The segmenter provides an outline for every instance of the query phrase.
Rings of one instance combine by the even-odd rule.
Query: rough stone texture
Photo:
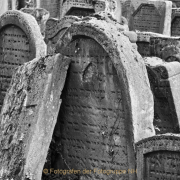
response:
[[[0,179],[27,180],[40,180],[41,178],[43,168],[52,136],[61,102],[61,92],[63,88],[70,60],[62,55],[58,54],[54,57],[49,56],[41,58],[37,58],[25,64],[18,69],[11,82],[11,87],[7,93],[1,115],[0,134]]]
[[[46,35],[45,39],[47,46],[47,53],[50,54],[54,54],[55,48],[57,42],[62,36],[64,34],[68,27],[70,27],[73,22],[80,20],[81,19],[75,16],[66,16],[60,20],[53,18],[51,18],[47,21],[46,26]]]
[[[171,23],[172,6],[172,2],[168,1],[156,1],[138,0],[126,1],[122,4],[122,8],[125,7],[125,12],[122,13],[127,19],[129,23],[130,30],[148,31],[152,32],[159,33],[166,35],[170,35]]]
[[[54,168],[67,169],[72,168],[81,170],[86,169],[122,170],[135,169],[135,161],[133,143],[138,141],[146,137],[153,136],[155,133],[153,126],[153,98],[151,93],[144,63],[142,58],[137,51],[132,45],[127,37],[120,33],[121,26],[117,23],[112,24],[110,19],[97,15],[94,17],[87,17],[80,21],[74,22],[59,41],[55,52],[60,52],[72,58],[72,62],[69,69],[65,86],[62,96],[63,102],[54,134],[56,142],[55,146],[57,150],[53,150],[53,154],[57,154],[53,164]],[[135,179],[136,173],[114,174],[93,173],[88,175],[81,175],[88,179],[110,179]]]
[[[151,37],[150,42],[150,54],[151,56],[155,56],[160,58],[166,61],[167,62],[177,61],[180,62],[180,38],[176,37]]]
[[[138,52],[144,57],[146,57],[151,56],[150,51],[150,38],[153,37],[168,37],[170,36],[166,36],[158,33],[148,32],[136,32],[137,34],[137,40]]]
[[[40,30],[36,21],[31,15],[18,11],[7,11],[7,12],[3,14],[0,18],[0,40],[1,38],[0,45],[0,66],[1,70],[0,75],[0,79],[1,83],[0,88],[0,106],[2,106],[3,101],[6,91],[9,86],[10,81],[13,73],[16,67],[23,64],[24,63],[31,60],[36,57],[40,57],[46,55],[46,45],[41,35]]]
[[[21,12],[27,13],[33,16],[33,18],[34,16],[40,28],[42,36],[45,37],[46,23],[50,15],[48,11],[42,8],[24,8],[20,10],[23,11]]]
[[[141,141],[136,144],[137,154],[137,174],[138,180],[163,179],[178,179],[180,178],[180,174],[179,170],[180,166],[180,135],[176,134],[163,134],[165,135],[160,135],[148,138]]]
[[[179,89],[180,85],[180,63],[178,62],[164,62],[163,60],[156,57],[148,57],[150,58],[145,58],[145,62],[147,67],[149,78],[153,94],[154,94],[154,123],[153,123],[155,128],[156,134],[173,133],[179,133],[180,125],[180,111],[179,113],[180,103]]]

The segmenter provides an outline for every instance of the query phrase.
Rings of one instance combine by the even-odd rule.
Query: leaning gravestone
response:
[[[0,76],[0,107],[1,109],[6,92],[7,89],[11,80],[12,75],[16,67],[21,65],[26,62],[31,60],[36,57],[44,56],[46,53],[46,46],[41,35],[40,30],[35,19],[30,15],[23,13],[19,11],[7,11],[7,12],[3,14],[0,18],[0,40],[1,38],[0,45],[0,69],[1,67]]]
[[[165,35],[170,35],[171,22],[172,6],[172,2],[168,1],[149,1],[141,3],[139,6],[133,6],[133,2],[131,6],[132,10],[133,8],[132,12],[133,12],[130,16],[129,24],[130,30],[145,31],[164,34]]]
[[[155,128],[156,134],[173,133],[179,133],[180,125],[180,113],[178,110],[180,106],[180,98],[179,94],[180,80],[180,63],[178,62],[166,62],[159,58],[155,57],[147,57],[149,58],[145,58],[145,61],[151,86],[153,94],[154,94],[154,123],[153,123]]]
[[[163,135],[155,136],[145,139],[141,141],[136,144],[137,156],[137,176],[138,180],[148,180],[163,179],[167,179],[176,180],[180,179],[180,170],[179,172],[180,166],[180,136],[177,134],[165,134]]]
[[[63,88],[70,60],[58,54],[55,56],[50,56],[38,58],[26,63],[17,70],[11,82],[11,87],[8,92],[2,109],[0,125],[0,179],[27,180],[31,180],[33,179],[40,180],[42,174],[43,166],[45,162],[49,145],[51,140],[54,127],[56,122],[59,109],[61,102],[60,96]]]
[[[152,122],[153,112],[153,101],[143,60],[139,54],[132,46],[128,38],[119,32],[120,24],[113,25],[109,22],[112,20],[104,18],[99,15],[98,18],[93,17],[85,18],[82,21],[74,22],[59,41],[56,47],[56,51],[68,56],[72,59],[68,72],[64,88],[61,96],[62,102],[53,137],[52,143],[52,147],[50,147],[52,168],[68,170],[71,169],[78,170],[79,176],[83,176],[86,179],[115,179],[119,178],[126,179],[133,179],[136,177],[135,170],[135,160],[133,143],[141,139],[154,134]],[[129,173],[127,169],[134,169],[133,173]],[[82,170],[90,170],[88,174]],[[103,21],[97,19],[104,19]]]

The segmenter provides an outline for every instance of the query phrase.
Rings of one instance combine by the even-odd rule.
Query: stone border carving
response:
[[[144,166],[144,155],[148,153],[150,153],[156,151],[165,151],[163,150],[171,151],[175,151],[180,153],[180,135],[176,134],[162,134],[164,135],[159,135],[144,139],[145,140],[142,140],[136,144],[137,155],[137,179],[140,180],[144,180],[144,175],[145,171]]]
[[[128,112],[132,112],[127,116],[127,120],[132,124],[133,127],[134,141],[137,142],[142,139],[156,134],[153,127],[153,98],[151,93],[150,88],[149,82],[147,76],[147,72],[142,58],[134,47],[132,49],[132,45],[127,37],[122,34],[119,30],[119,24],[114,25],[105,21],[100,20],[92,17],[88,17],[81,21],[76,22],[75,21],[62,37],[57,44],[56,48],[56,52],[60,52],[64,48],[77,36],[86,36],[91,38],[98,42],[106,51],[110,57],[117,71],[120,81],[122,84],[123,93],[127,103]]]
[[[30,52],[31,50],[30,56],[30,60],[31,60],[36,57],[46,56],[46,45],[41,34],[40,29],[34,17],[28,14],[24,13],[20,11],[14,10],[9,10],[0,17],[0,30],[5,27],[9,25],[15,25],[22,29],[27,36],[30,44]]]

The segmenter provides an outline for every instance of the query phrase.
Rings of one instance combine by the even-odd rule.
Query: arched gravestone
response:
[[[0,109],[2,105],[4,97],[5,97],[6,91],[9,86],[10,81],[14,71],[16,67],[21,65],[26,62],[31,60],[36,57],[44,56],[46,53],[46,46],[41,35],[39,27],[37,27],[37,23],[35,19],[31,16],[27,14],[17,11],[7,11],[7,12],[3,14],[0,18],[0,40],[1,38],[0,45],[0,88]]]
[[[130,30],[145,31],[164,34],[165,35],[170,35],[171,22],[172,6],[172,2],[168,1],[148,1],[146,2],[141,2],[139,6],[136,5],[136,6],[132,3],[130,6],[130,8],[132,13],[133,14],[129,15],[129,24]]]
[[[45,34],[46,34],[45,40],[47,44],[47,53],[49,54],[53,54],[54,52],[57,41],[60,39],[67,29],[69,27],[70,27],[73,22],[80,20],[80,18],[73,16],[66,16],[60,20],[59,19],[51,18],[47,21],[46,26],[46,30]]]
[[[180,166],[180,136],[177,134],[165,134],[163,135],[155,136],[145,139],[141,141],[136,144],[137,156],[137,176],[138,180],[142,180],[167,179],[176,180],[180,178],[180,170],[179,172]]]
[[[143,138],[154,134],[154,130],[152,125],[153,109],[153,101],[144,64],[142,58],[132,46],[128,38],[118,31],[119,25],[115,25],[94,18],[90,18],[83,21],[74,22],[59,41],[56,47],[56,52],[60,52],[64,55],[71,57],[72,61],[69,68],[64,89],[61,96],[62,103],[54,133],[54,139],[52,143],[51,151],[53,156],[51,162],[54,169],[75,169],[82,173],[86,169],[92,170],[90,174],[85,173],[80,175],[93,179],[123,178],[130,179],[135,178],[136,173],[128,173],[128,169],[135,169],[135,161],[133,143]],[[112,170],[109,174],[99,170]]]

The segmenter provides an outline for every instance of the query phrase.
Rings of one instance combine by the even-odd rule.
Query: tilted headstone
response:
[[[17,70],[11,82],[11,87],[8,92],[2,110],[0,124],[0,179],[26,180],[30,180],[34,179],[39,180],[41,179],[43,167],[46,159],[47,153],[52,137],[53,132],[57,119],[58,112],[62,101],[60,96],[63,88],[66,77],[66,73],[69,65],[70,60],[58,54],[55,56],[50,56],[38,58],[26,63]]]
[[[66,16],[60,20],[59,19],[51,18],[47,21],[46,26],[46,30],[45,34],[46,34],[45,40],[47,45],[47,54],[54,54],[55,48],[56,45],[58,40],[60,39],[67,29],[68,28],[70,27],[73,22],[80,20],[80,18],[73,16]]]
[[[180,63],[178,62],[166,62],[156,57],[148,57],[150,58],[145,58],[145,61],[147,68],[149,78],[153,94],[154,94],[154,124],[153,122],[156,132],[156,134],[173,133],[179,133],[180,131],[180,114],[179,110],[180,106],[180,98],[179,94],[180,80]]]
[[[34,16],[40,28],[41,32],[41,33],[43,36],[44,38],[45,36],[46,23],[50,15],[48,11],[42,8],[24,8],[20,10],[23,11],[21,12],[27,13],[33,16],[33,18]]]
[[[125,179],[135,179],[136,173],[129,173],[127,169],[133,169],[135,172],[135,164],[133,143],[141,139],[155,134],[152,123],[153,109],[153,101],[143,60],[139,54],[132,46],[128,38],[122,34],[118,29],[119,25],[114,25],[105,21],[98,20],[98,18],[91,18],[76,22],[71,25],[59,41],[56,47],[56,51],[68,56],[72,59],[68,72],[64,89],[62,93],[62,103],[54,133],[54,138],[52,142],[53,149],[49,150],[52,152],[51,167],[55,169],[62,169],[66,170],[71,169],[79,170],[80,176],[91,179],[115,179],[120,178]],[[88,174],[83,172],[84,169],[92,171]]]
[[[180,177],[180,170],[179,172],[180,166],[180,135],[176,134],[165,134],[163,135],[155,136],[145,139],[141,141],[136,144],[137,158],[137,179],[140,180],[145,180],[164,179],[179,179]]]
[[[7,12],[3,14],[0,18],[0,40],[1,38],[0,45],[0,70],[1,68],[0,75],[0,108],[1,108],[5,94],[11,80],[11,78],[16,67],[22,65],[22,64],[31,60],[36,57],[38,57],[46,55],[46,46],[42,36],[41,35],[40,30],[36,21],[32,16],[19,11],[7,11]]]
[[[130,30],[151,32],[164,34],[165,35],[170,35],[171,23],[172,6],[172,2],[170,1],[133,1],[132,2],[130,5],[130,10],[131,14],[129,15],[128,16],[129,20],[129,24]]]

